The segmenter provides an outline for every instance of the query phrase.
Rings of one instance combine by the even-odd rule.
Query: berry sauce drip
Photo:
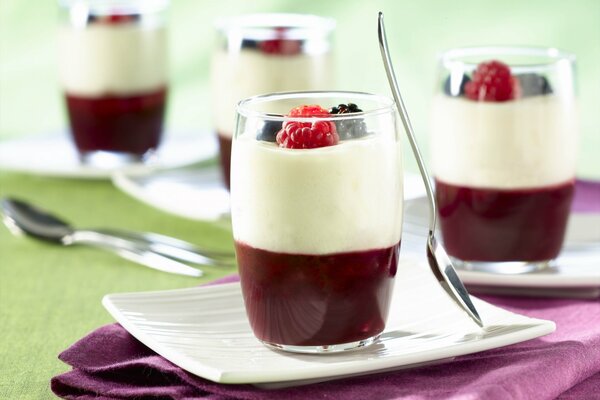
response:
[[[335,145],[339,142],[336,126],[333,122],[320,120],[312,122],[290,121],[284,122],[276,137],[276,141],[279,146],[283,148],[296,149],[307,149],[323,147]],[[317,105],[305,105],[294,108],[286,116],[295,118],[328,117],[331,115],[327,110]]]
[[[343,120],[335,122],[338,133],[341,140],[344,140],[362,137],[368,134],[366,124],[363,119],[351,119],[349,120]],[[330,108],[329,113],[334,115],[339,114],[346,114],[359,113],[364,112],[356,104],[352,103],[340,104],[338,106]]]
[[[472,100],[490,102],[500,102],[512,100],[520,97],[520,89],[519,80],[512,75],[509,66],[499,61],[494,60],[479,64],[472,77],[471,81],[466,83],[465,88],[466,97]]]

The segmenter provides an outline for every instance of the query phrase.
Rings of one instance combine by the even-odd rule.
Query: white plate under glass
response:
[[[402,259],[399,266],[390,313],[386,329],[378,342],[366,348],[348,352],[320,355],[292,354],[269,349],[254,337],[246,317],[239,283],[234,283],[158,292],[111,294],[104,297],[103,304],[113,317],[136,338],[163,357],[191,373],[216,382],[235,384],[247,383],[270,387],[291,386],[344,377],[446,361],[458,356],[500,347],[532,339],[553,332],[556,325],[550,321],[530,318],[507,311],[475,298],[473,298],[486,327],[480,330],[448,297],[438,284],[427,266],[410,259]]]

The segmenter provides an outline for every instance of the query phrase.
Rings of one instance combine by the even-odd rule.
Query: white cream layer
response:
[[[142,93],[165,86],[167,81],[167,46],[166,31],[164,27],[143,27],[137,24],[119,24],[115,25],[93,24],[83,29],[68,27],[61,27],[59,34],[59,73],[62,86],[69,93],[87,96],[98,96],[106,94],[121,94]]]
[[[213,54],[211,69],[212,111],[214,127],[221,135],[231,137],[234,131],[236,114],[235,109],[236,105],[240,100],[256,95],[276,92],[332,89],[333,74],[332,56],[328,53],[317,55],[300,54],[296,55],[279,55],[267,54],[254,50],[242,50],[238,52],[230,53],[220,49]],[[285,115],[289,109],[282,111]]]
[[[574,99],[555,96],[539,96],[499,103],[480,102],[440,95],[433,100],[431,135],[432,168],[435,177],[448,183],[473,187],[510,189],[515,188],[541,187],[568,181],[575,176],[578,135],[577,110]]]
[[[383,135],[342,142],[335,146],[306,150],[280,149],[274,143],[259,142],[243,137],[233,143],[231,199],[234,238],[253,247],[276,252],[300,254],[326,254],[386,248],[398,243],[401,237],[403,180],[400,145],[391,139],[386,140]]]

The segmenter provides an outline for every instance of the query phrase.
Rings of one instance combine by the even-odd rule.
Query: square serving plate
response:
[[[426,265],[411,259],[402,259],[399,266],[387,328],[378,342],[366,348],[342,353],[319,355],[292,354],[268,349],[254,337],[246,317],[239,283],[233,283],[168,291],[116,294],[105,295],[103,305],[118,322],[135,337],[154,351],[190,373],[217,382],[232,384],[258,384],[265,387],[291,386],[344,377],[410,367],[433,362],[443,362],[454,357],[517,343],[538,337],[555,331],[555,324],[550,321],[535,319],[512,313],[475,298],[474,302],[480,313],[485,325],[484,329],[479,328],[452,302],[441,288]]]

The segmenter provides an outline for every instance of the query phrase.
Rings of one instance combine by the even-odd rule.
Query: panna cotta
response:
[[[551,260],[557,256],[562,244],[574,189],[577,146],[577,110],[572,91],[557,87],[553,93],[546,78],[538,77],[545,92],[527,93],[528,88],[518,75],[503,75],[509,67],[503,64],[482,63],[475,72],[474,77],[482,70],[493,77],[484,82],[491,82],[488,87],[473,87],[479,84],[475,78],[466,84],[460,96],[437,94],[433,100],[431,131],[432,164],[443,239],[449,254],[459,260],[473,262],[492,262],[515,261],[540,262]],[[481,94],[483,98],[472,98]]]
[[[240,100],[260,94],[304,90],[320,90],[329,88],[334,80],[333,61],[330,50],[329,36],[335,25],[334,20],[308,15],[280,14],[256,14],[226,19],[217,22],[219,37],[211,62],[211,90],[213,122],[219,139],[221,165],[225,183],[229,187],[231,144],[236,122],[235,115],[235,106]]]
[[[111,13],[94,15],[93,10],[76,8],[82,4],[75,2],[70,11],[69,22],[61,27],[59,33],[59,78],[65,93],[67,109],[74,141],[80,153],[85,154],[100,151],[131,154],[140,156],[158,147],[162,132],[167,90],[167,42],[164,21],[156,15]]]
[[[339,130],[331,141],[315,134],[315,141],[322,140],[323,146],[315,142],[313,149],[304,147],[299,133],[308,128],[297,127],[286,121],[277,135],[277,142],[258,140],[262,135],[259,124],[245,123],[246,130],[235,137],[233,145],[231,179],[231,208],[233,229],[242,287],[248,316],[256,336],[265,343],[293,346],[325,346],[356,342],[377,336],[384,329],[399,253],[402,219],[402,179],[401,150],[396,135],[393,110],[388,124],[379,125],[384,132],[365,131],[361,137],[339,140],[351,136]],[[310,129],[319,129],[330,122],[318,121]],[[338,129],[352,129],[352,125],[337,124]]]

